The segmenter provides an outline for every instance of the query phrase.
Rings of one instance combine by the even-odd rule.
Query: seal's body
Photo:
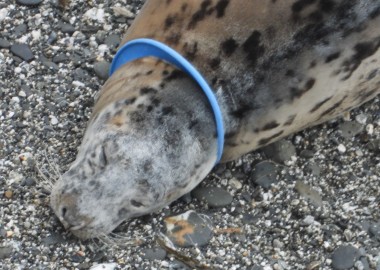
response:
[[[213,88],[223,115],[223,122],[226,130],[223,161],[231,160],[297,131],[330,119],[365,102],[380,93],[380,2],[372,0],[359,1],[329,0],[268,1],[220,0],[197,0],[153,1],[147,2],[129,30],[123,43],[138,38],[152,38],[170,46],[194,64]],[[124,220],[159,209],[193,189],[211,170],[216,160],[216,134],[213,113],[205,96],[194,81],[174,67],[155,58],[147,57],[124,65],[113,74],[101,90],[76,160],[53,189],[51,203],[53,209],[64,225],[80,238],[89,238],[109,233]]]

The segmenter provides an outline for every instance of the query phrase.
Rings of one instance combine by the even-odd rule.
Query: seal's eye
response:
[[[136,207],[140,207],[144,206],[144,204],[135,200],[131,200],[131,204]]]

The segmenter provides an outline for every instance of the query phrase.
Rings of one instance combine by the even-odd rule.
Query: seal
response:
[[[380,93],[380,2],[371,0],[282,0],[251,0],[197,0],[155,1],[146,2],[124,39],[123,44],[139,38],[150,38],[165,44],[183,56],[195,66],[212,88],[222,115],[225,132],[222,162],[228,161],[303,129],[331,119],[373,98]],[[78,237],[85,239],[108,234],[123,221],[158,210],[193,189],[212,169],[217,159],[217,138],[215,116],[208,100],[198,84],[189,75],[163,60],[153,57],[145,57],[125,64],[116,70],[101,89],[76,159],[69,169],[53,187],[51,197],[51,207],[65,227]]]

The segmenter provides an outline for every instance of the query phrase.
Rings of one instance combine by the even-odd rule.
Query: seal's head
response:
[[[206,176],[216,162],[216,152],[215,125],[208,105],[197,86],[188,77],[178,77],[162,83],[166,78],[160,78],[161,86],[138,86],[128,79],[128,85],[106,84],[97,104],[101,103],[110,87],[116,87],[119,93],[128,88],[127,94],[99,108],[95,107],[92,118],[89,123],[76,159],[69,169],[53,187],[51,198],[51,206],[62,223],[76,236],[84,239],[108,234],[125,220],[152,212],[167,205],[192,189]],[[156,72],[144,76],[146,83]],[[167,76],[171,76],[169,72],[156,71]]]

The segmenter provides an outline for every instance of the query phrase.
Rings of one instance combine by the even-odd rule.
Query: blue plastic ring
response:
[[[112,62],[110,69],[110,76],[120,67],[126,63],[141,58],[151,56],[156,57],[173,65],[185,72],[197,82],[206,95],[211,105],[215,119],[217,131],[217,163],[219,162],[222,156],[224,144],[224,132],[223,119],[221,111],[216,98],[213,92],[204,78],[191,63],[173,49],[162,43],[151,39],[142,38],[140,39],[136,39],[128,42],[121,47],[116,54]]]

